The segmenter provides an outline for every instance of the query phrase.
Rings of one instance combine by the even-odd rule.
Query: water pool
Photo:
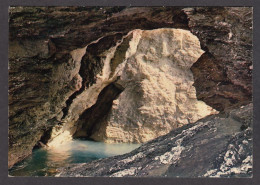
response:
[[[124,143],[116,144],[109,144],[105,143],[86,140],[74,140],[66,144],[54,148],[42,149],[44,148],[34,150],[31,156],[30,156],[21,162],[12,167],[9,171],[9,175],[14,176],[53,176],[57,173],[56,169],[60,167],[66,166],[67,164],[76,163],[80,163],[89,162],[98,159],[127,153],[139,147],[141,144],[128,144]]]

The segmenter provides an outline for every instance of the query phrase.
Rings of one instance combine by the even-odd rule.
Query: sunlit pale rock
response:
[[[172,130],[188,123],[192,123],[210,114],[217,112],[202,101],[198,101],[196,97],[196,91],[193,85],[193,76],[190,68],[204,52],[201,50],[199,41],[196,36],[185,30],[177,29],[157,29],[148,31],[136,30],[133,33],[133,39],[129,42],[130,47],[127,51],[125,60],[122,64],[119,73],[120,79],[116,82],[125,88],[118,98],[113,101],[112,108],[106,119],[104,119],[94,128],[94,132],[91,137],[96,140],[108,142],[144,142],[165,134]]]

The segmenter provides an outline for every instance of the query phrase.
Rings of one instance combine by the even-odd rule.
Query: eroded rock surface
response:
[[[252,46],[253,12],[251,7],[224,7],[222,8],[190,8],[184,9],[187,15],[189,20],[188,24],[192,33],[198,37],[201,43],[202,49],[206,51],[198,61],[193,65],[192,69],[195,81],[194,85],[197,91],[197,97],[216,109],[222,111],[227,108],[234,106],[245,105],[252,100],[252,76],[253,62],[252,64],[253,54]]]
[[[137,143],[144,142],[165,134],[172,130],[188,123],[192,123],[210,114],[217,112],[203,102],[196,99],[196,91],[193,85],[193,76],[190,70],[191,65],[196,62],[203,52],[200,48],[199,40],[188,31],[179,29],[157,29],[149,31],[137,30],[133,31],[133,37],[129,44],[129,48],[121,62],[115,70],[115,72],[118,77],[116,83],[123,87],[124,89],[117,99],[114,100],[112,107],[107,116],[98,120],[91,120],[85,117],[78,128],[80,133],[84,132],[84,127],[90,125],[94,125],[91,135],[86,135],[97,141],[114,142],[133,142]]]
[[[59,169],[59,174],[55,175],[65,177],[72,176],[76,177],[87,176],[107,176],[111,177],[152,176],[181,177],[252,177],[252,121],[253,107],[250,103],[249,105],[230,111],[229,113],[209,116],[196,122],[195,124],[189,124],[144,144],[140,147],[130,153],[118,156],[98,160],[88,163],[75,164]]]
[[[192,67],[197,97],[218,110],[224,110],[231,107],[249,103],[252,97],[252,23],[252,8],[242,7],[195,8],[171,7],[107,7],[103,8],[97,7],[11,7],[9,21],[10,25],[9,44],[9,144],[8,163],[9,167],[31,154],[32,148],[40,141],[47,142],[52,128],[57,125],[57,136],[61,133],[59,127],[69,123],[62,131],[67,132],[68,140],[71,136],[70,128],[79,119],[83,112],[95,104],[99,94],[105,86],[89,89],[94,84],[99,83],[98,74],[102,74],[106,57],[104,54],[132,30],[137,29],[149,30],[159,28],[179,28],[189,30],[198,37],[202,45],[202,49],[206,51]],[[115,58],[123,58],[120,54],[126,52],[127,40],[118,49]],[[79,52],[76,56],[72,51],[84,51],[85,46],[89,47],[83,57]],[[85,99],[91,97],[87,93],[91,94],[95,91],[95,97],[90,101]],[[115,70],[116,62],[111,65],[111,71]]]

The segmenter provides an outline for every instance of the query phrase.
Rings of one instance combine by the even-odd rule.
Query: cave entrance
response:
[[[95,79],[87,86],[83,86],[82,90],[71,102],[64,120],[65,121],[61,128],[53,136],[49,146],[55,147],[61,143],[68,142],[72,139],[81,138],[109,143],[143,143],[170,132],[172,130],[189,123],[193,123],[202,118],[208,115],[217,113],[217,111],[197,99],[193,75],[191,68],[194,63],[199,59],[204,52],[201,48],[199,39],[189,31],[180,29],[165,28],[150,30],[133,30],[119,40],[112,44],[98,55],[99,61],[96,57],[92,57],[99,48],[103,48],[102,44],[106,44],[106,40],[99,39],[88,47],[85,47],[86,51],[81,62],[85,64],[80,67],[88,69],[81,69],[81,75],[91,70],[91,79]],[[73,52],[76,57],[78,49]],[[100,61],[100,65],[95,64]],[[96,65],[90,65],[91,62]],[[90,53],[92,50],[94,54]]]
[[[93,132],[94,133],[100,129],[102,120],[103,119],[107,116],[112,106],[113,102],[119,95],[124,89],[121,85],[115,82],[112,82],[103,89],[98,96],[98,98],[95,104],[85,111],[82,114],[79,118],[78,122],[76,123],[77,127],[77,129],[73,136],[73,138],[84,138],[89,140],[93,140],[91,137]]]
[[[127,153],[142,143],[168,133],[172,130],[189,123],[192,123],[210,114],[216,113],[216,111],[201,101],[197,100],[195,87],[193,86],[194,80],[190,68],[204,52],[201,49],[198,38],[186,30],[177,29],[163,28],[164,29],[146,30],[134,30],[128,34],[119,42],[113,47],[108,49],[103,60],[103,69],[92,78],[97,80],[87,86],[86,85],[67,102],[67,109],[62,109],[65,114],[61,119],[65,122],[57,132],[54,129],[45,131],[37,146],[48,144],[48,150],[44,150],[44,156],[52,156],[46,159],[48,164],[52,161],[58,164],[70,163],[69,159],[73,158],[78,162],[82,162],[124,153],[123,147],[128,148]],[[85,107],[74,121],[69,119],[74,110],[81,110],[83,104]],[[120,152],[110,154],[114,146],[117,146]],[[99,153],[104,150],[106,153],[100,157]],[[56,134],[50,141],[51,133]],[[92,152],[91,156],[85,152]],[[120,144],[107,144],[109,143],[122,143]],[[88,72],[84,70],[80,72]],[[95,47],[98,48],[98,43]]]
[[[114,50],[109,60],[105,59],[104,71],[109,71],[108,79],[116,75],[110,71],[120,71],[120,75],[116,76],[119,83],[115,81],[106,86],[100,93],[95,104],[83,112],[76,123],[76,130],[72,138],[78,138],[93,139],[96,141],[102,141],[110,143],[142,143],[166,134],[172,130],[189,123],[193,123],[198,120],[208,115],[218,113],[202,101],[197,100],[195,87],[193,86],[194,82],[193,75],[190,68],[201,56],[205,52],[201,49],[199,39],[189,31],[180,29],[163,28],[152,30],[134,30],[127,35],[117,46]],[[123,49],[119,49],[123,45]],[[127,39],[127,42],[122,41]]]
[[[40,139],[33,148],[33,150],[41,148],[46,147],[49,140],[50,140],[52,131],[52,126],[51,128],[44,130],[43,129],[43,133]]]

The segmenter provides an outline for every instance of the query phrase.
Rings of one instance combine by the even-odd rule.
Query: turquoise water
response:
[[[63,145],[54,149],[37,149],[33,151],[32,155],[27,158],[23,161],[17,164],[11,169],[9,171],[9,175],[14,176],[53,176],[57,173],[56,169],[60,167],[66,166],[67,164],[76,163],[90,162],[90,161],[102,158],[118,155],[124,154],[129,152],[140,146],[140,144],[125,144],[127,143],[119,144],[109,144],[105,143],[86,140],[75,140],[65,145]]]

